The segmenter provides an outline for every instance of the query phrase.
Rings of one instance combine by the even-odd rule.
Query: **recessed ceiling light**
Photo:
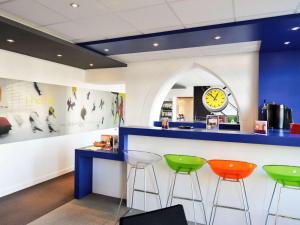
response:
[[[79,4],[75,3],[71,3],[70,6],[74,8],[79,8]]]
[[[292,31],[296,31],[300,29],[300,27],[298,26],[294,27],[291,28]]]
[[[62,54],[57,54],[57,57],[62,57]]]
[[[214,39],[217,40],[221,39],[221,36],[215,36]]]
[[[104,49],[105,52],[109,52],[109,49],[105,48],[107,49]]]
[[[159,45],[159,43],[153,43],[154,48],[155,47],[158,47]]]
[[[95,65],[92,63],[90,63],[89,66],[92,67]]]
[[[289,41],[287,41],[283,43],[285,44],[283,45],[288,45],[292,42]]]
[[[13,43],[16,42],[12,39],[6,39],[6,41],[10,43]]]

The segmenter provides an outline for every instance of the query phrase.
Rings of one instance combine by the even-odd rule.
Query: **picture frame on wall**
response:
[[[206,130],[215,131],[219,131],[219,116],[217,115],[207,115],[206,118]]]
[[[268,133],[268,122],[266,121],[262,121],[256,120],[255,122],[255,126],[254,133],[256,134],[267,135]]]

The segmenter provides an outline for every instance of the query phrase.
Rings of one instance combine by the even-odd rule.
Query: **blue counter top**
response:
[[[171,128],[175,128],[181,126],[191,126],[195,128],[206,128],[206,123],[204,122],[199,121],[191,122],[184,122],[174,121],[170,121],[169,123],[169,127]],[[240,130],[240,126],[239,124],[223,123],[224,124],[220,124],[219,127],[222,130]],[[162,122],[160,121],[155,121],[154,123],[154,127],[160,127],[162,126]]]
[[[199,140],[217,141],[228,142],[244,143],[257,144],[274,145],[283,146],[291,146],[300,147],[300,135],[289,134],[289,131],[277,131],[279,130],[270,131],[268,135],[262,135],[251,133],[237,131],[223,130],[217,131],[219,132],[208,131],[205,129],[184,129],[186,130],[176,128],[164,129],[156,127],[120,127],[119,132],[121,145],[122,143],[123,136],[133,135],[144,136],[160,137],[169,138],[177,138]],[[127,140],[124,141],[127,142]]]

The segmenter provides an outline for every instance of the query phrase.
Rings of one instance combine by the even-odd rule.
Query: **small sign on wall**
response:
[[[219,116],[215,115],[207,115],[206,118],[206,129],[209,130],[214,131],[218,131],[219,129]]]

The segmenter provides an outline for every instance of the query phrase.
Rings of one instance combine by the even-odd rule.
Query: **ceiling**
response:
[[[60,39],[44,33],[16,22],[0,16],[0,49],[2,49],[38,58],[50,61],[75,67],[83,69],[103,68],[122,67],[127,65],[125,64],[110,58],[78,46],[69,42]]]
[[[125,63],[132,63],[146,61],[165,60],[170,59],[185,58],[189,58],[205,56],[223,55],[230,54],[237,54],[251,52],[258,52],[260,48],[260,41],[254,41],[252,42],[245,42],[229,44],[225,44],[208,46],[197,47],[166,50],[158,51],[152,51],[135,53],[115,55],[109,56],[114,59],[121,61]]]
[[[300,12],[300,0],[195,0],[0,0],[0,10],[1,15],[20,21],[33,27],[52,34],[72,42],[82,42],[145,34],[181,29],[253,19],[282,15],[292,14]],[[79,4],[80,8],[73,8],[69,6],[73,2]]]

